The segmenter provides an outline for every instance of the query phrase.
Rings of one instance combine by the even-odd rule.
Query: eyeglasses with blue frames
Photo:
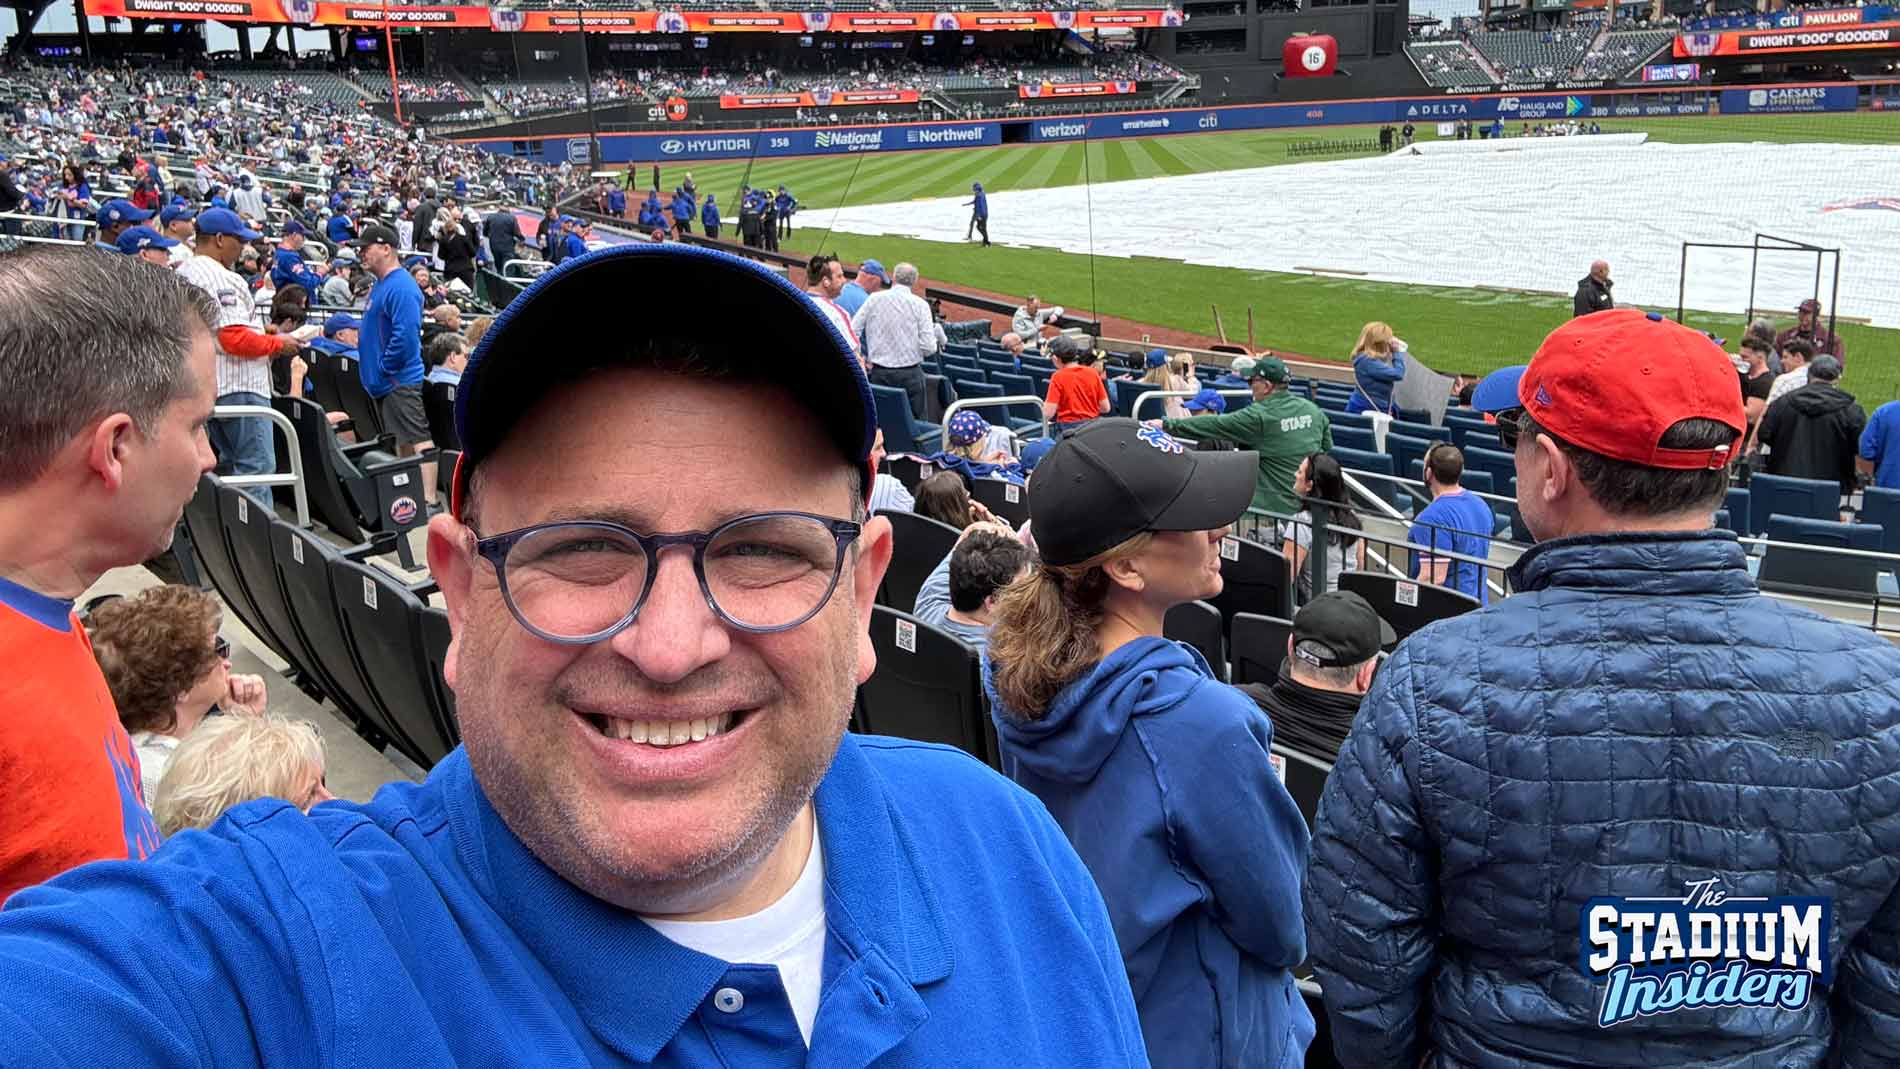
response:
[[[645,534],[607,521],[566,521],[541,524],[476,540],[475,551],[495,566],[503,599],[521,626],[546,641],[575,645],[605,641],[636,621],[652,590],[661,551],[674,546],[692,547],[695,577],[708,607],[725,624],[746,632],[763,634],[790,630],[808,621],[828,602],[838,582],[848,547],[862,532],[860,523],[800,512],[780,511],[741,516],[704,532]]]

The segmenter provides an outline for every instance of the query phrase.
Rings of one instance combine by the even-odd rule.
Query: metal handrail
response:
[[[1050,421],[1046,411],[1042,408],[1043,398],[1032,395],[1010,395],[1001,397],[960,399],[949,406],[943,413],[943,424],[946,428],[954,415],[965,409],[1005,406],[1012,404],[1029,403],[1036,404],[1041,420],[1041,437],[1048,437]]]
[[[1203,390],[1152,390],[1141,393],[1130,407],[1131,417],[1140,420],[1140,413],[1143,406],[1152,399],[1162,399],[1198,396]],[[1216,391],[1221,397],[1241,397],[1252,398],[1251,388],[1230,388]]]
[[[505,262],[501,271],[502,277],[506,279],[519,278],[533,279],[553,265],[543,260],[516,258]],[[531,266],[538,267],[538,270],[532,270],[523,275],[510,275],[509,270],[519,265],[524,267]]]
[[[297,431],[291,420],[273,407],[254,405],[219,405],[214,407],[212,418],[268,418],[285,436],[291,470],[287,473],[222,476],[222,481],[228,485],[241,488],[255,486],[292,486],[297,523],[301,528],[310,526],[308,498]]]
[[[51,224],[59,227],[70,226],[97,228],[98,224],[95,219],[72,218],[50,215],[40,215],[18,212],[0,212],[0,219],[10,219],[30,222]]]

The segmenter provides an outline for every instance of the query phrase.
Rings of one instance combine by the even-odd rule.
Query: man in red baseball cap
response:
[[[1784,349],[1789,342],[1798,339],[1807,341],[1812,347],[1813,354],[1830,354],[1841,360],[1843,367],[1845,363],[1844,348],[1837,333],[1822,324],[1822,305],[1817,299],[1810,298],[1801,302],[1798,308],[1796,325],[1780,331],[1775,340],[1777,351]]]
[[[1867,788],[1900,782],[1900,651],[1873,633],[1760,595],[1733,533],[1710,529],[1745,422],[1738,380],[1728,357],[1706,336],[1652,313],[1613,309],[1573,320],[1549,335],[1529,364],[1491,374],[1474,391],[1473,407],[1497,413],[1501,438],[1515,451],[1519,506],[1536,544],[1508,572],[1513,595],[1414,633],[1379,670],[1323,792],[1303,891],[1309,954],[1341,1059],[1362,1067],[1652,1065],[1763,1067],[1887,1064],[1900,1043],[1900,863],[1900,793]],[[1779,936],[1768,964],[1717,941],[1695,960],[1663,930],[1690,938],[1695,910],[1772,930],[1785,902],[1826,902],[1826,930],[1801,957]],[[1774,962],[1800,963],[1783,976],[1800,994],[1763,1000]],[[1605,927],[1616,916],[1645,927]]]

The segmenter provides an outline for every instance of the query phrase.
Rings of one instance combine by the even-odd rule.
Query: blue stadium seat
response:
[[[1728,509],[1722,507],[1714,512],[1711,525],[1713,529],[1733,531],[1731,515]]]
[[[1452,441],[1451,433],[1448,428],[1427,423],[1398,420],[1394,420],[1390,428],[1390,432],[1431,441]]]
[[[1461,449],[1466,448],[1466,435],[1470,433],[1488,434],[1495,435],[1494,426],[1479,418],[1448,412],[1445,418],[1444,426],[1450,432],[1452,442]]]
[[[1752,518],[1750,506],[1750,493],[1746,487],[1731,487],[1726,491],[1722,509],[1728,513],[1735,525],[1729,528],[1743,535],[1751,535],[1760,534],[1758,530],[1748,529]]]
[[[1757,578],[1763,590],[1779,590],[1871,601],[1879,592],[1878,578],[1884,563],[1875,558],[1817,552],[1772,545],[1764,550]],[[1767,519],[1766,531],[1770,541],[1879,552],[1884,531],[1880,525],[1842,522],[1776,514]]]
[[[1512,451],[1505,449],[1496,431],[1479,432],[1473,429],[1465,434],[1465,443],[1460,446],[1461,450],[1476,448],[1487,449],[1496,452],[1510,453]]]
[[[1408,471],[1414,461],[1422,461],[1428,450],[1435,444],[1431,440],[1400,433],[1390,432],[1386,435],[1386,450],[1393,458],[1396,471]]]
[[[1421,426],[1434,426],[1430,422],[1430,413],[1420,410],[1395,409],[1395,422],[1409,423]]]
[[[1002,387],[1002,394],[1012,396],[1043,396],[1036,388],[1033,380],[1027,374],[1014,374],[992,373],[991,383]],[[1008,410],[1012,425],[1019,423],[1040,426],[1041,410],[1039,403],[1025,403],[1012,404]]]
[[[1354,427],[1370,431],[1372,430],[1372,422],[1370,417],[1362,413],[1355,413],[1349,414],[1342,411],[1328,411],[1326,413],[1330,425],[1336,429],[1340,427]]]
[[[968,342],[957,341],[947,343],[944,348],[946,353],[968,357],[973,359],[977,356],[978,348],[976,344]]]
[[[1368,472],[1390,476],[1396,473],[1391,454],[1343,448],[1336,446],[1329,453],[1348,471]],[[1364,479],[1360,482],[1371,492],[1392,501],[1395,494],[1405,496],[1403,490],[1389,479]]]
[[[1883,531],[1881,549],[1887,552],[1900,553],[1900,491],[1870,486],[1863,491],[1863,502],[1857,518],[1860,523],[1878,525]]]
[[[1016,367],[1013,361],[1005,360],[1000,360],[979,359],[978,366],[994,381],[994,374],[1016,374]]]
[[[1331,429],[1334,445],[1338,447],[1367,451],[1376,451],[1375,436],[1371,430],[1350,426],[1334,425]]]
[[[939,363],[945,368],[963,368],[974,371],[980,370],[977,360],[974,356],[967,356],[946,351],[939,356]]]
[[[946,372],[949,379],[961,396],[969,386],[981,386],[989,384],[987,378],[980,370],[970,370],[951,366]]]
[[[1487,471],[1492,477],[1494,485],[1501,483],[1515,483],[1515,468],[1514,457],[1511,453],[1480,448],[1472,448],[1464,450],[1467,471]]]
[[[1127,418],[1132,416],[1134,402],[1140,395],[1154,388],[1150,385],[1134,380],[1120,380],[1107,383],[1111,397],[1111,413],[1116,416]],[[1163,408],[1152,401],[1143,412],[1143,418],[1161,418],[1164,414]]]
[[[940,450],[943,438],[941,426],[922,422],[912,418],[907,394],[902,388],[871,385],[879,427],[884,430],[887,450],[893,452],[930,454]]]
[[[1837,522],[1840,514],[1840,485],[1834,481],[1803,479],[1761,473],[1753,476],[1750,485],[1751,533],[1766,531],[1770,517],[1779,515]]]

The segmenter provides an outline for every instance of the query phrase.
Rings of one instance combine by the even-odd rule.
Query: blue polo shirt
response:
[[[7,1066],[124,1065],[580,1066],[785,1067],[808,1062],[775,968],[723,962],[672,943],[634,916],[588,895],[539,862],[497,815],[458,748],[421,784],[390,785],[369,804],[325,803],[306,816],[282,801],[239,806],[208,831],[177,834],[150,861],[93,863],[13,897],[0,915],[0,1028]],[[1101,895],[1043,806],[961,751],[900,740],[846,735],[814,799],[824,859],[827,936],[822,997],[813,1026],[810,1064],[841,1067],[1147,1066],[1132,997]]]
[[[1859,456],[1875,463],[1874,486],[1891,489],[1900,489],[1900,402],[1889,401],[1879,406],[1870,417],[1860,438]]]
[[[359,375],[367,393],[374,398],[384,397],[400,386],[420,386],[424,377],[420,335],[424,301],[420,288],[407,270],[395,269],[383,276],[373,285],[358,335]]]

